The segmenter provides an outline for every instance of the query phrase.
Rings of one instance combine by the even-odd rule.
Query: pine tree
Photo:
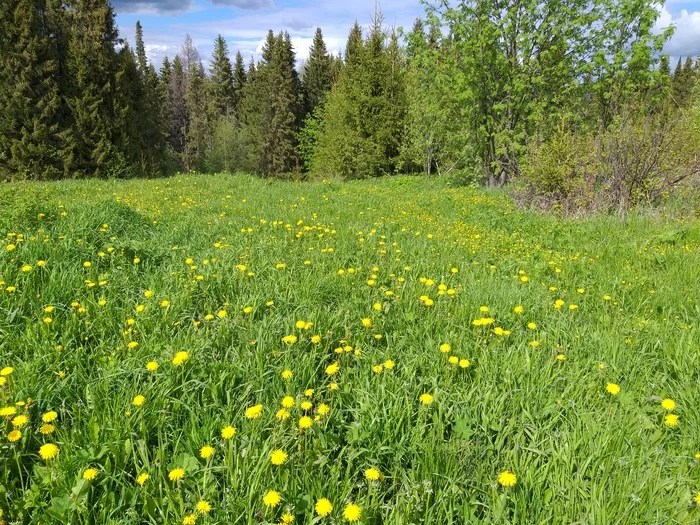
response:
[[[214,50],[211,61],[211,101],[212,108],[216,117],[222,117],[233,113],[235,106],[234,82],[232,68],[230,60],[228,56],[228,47],[223,37],[219,34],[215,41]]]
[[[355,66],[361,61],[362,49],[364,45],[362,31],[357,21],[356,20],[349,34],[345,50],[345,65],[349,67]]]
[[[236,54],[233,70],[233,106],[234,114],[238,115],[238,113],[242,96],[244,87],[246,83],[246,72],[243,58],[239,50]]]
[[[304,111],[306,115],[312,113],[330,90],[332,83],[332,59],[328,54],[320,26],[316,31],[310,50],[308,61],[304,64],[304,80],[303,84],[304,98]]]
[[[183,156],[184,167],[188,170],[203,170],[205,155],[211,142],[213,130],[207,104],[207,80],[202,63],[191,65],[186,88],[185,101],[188,118],[185,130],[185,150]]]

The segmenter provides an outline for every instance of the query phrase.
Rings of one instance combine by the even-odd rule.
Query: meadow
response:
[[[362,182],[292,183],[229,175],[192,175],[149,181],[71,181],[0,186],[0,507],[2,523],[167,524],[361,523],[366,524],[660,524],[700,522],[700,340],[700,222],[675,215],[638,214],[570,219],[518,210],[503,192],[447,187],[440,179],[396,178]]]

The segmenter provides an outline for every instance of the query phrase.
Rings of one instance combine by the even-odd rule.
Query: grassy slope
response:
[[[287,507],[301,523],[311,523],[313,503],[322,496],[331,499],[339,523],[344,505],[352,500],[363,508],[363,523],[692,523],[700,519],[691,499],[700,489],[696,452],[700,451],[699,352],[700,228],[697,223],[632,217],[624,224],[612,217],[570,222],[516,211],[502,195],[443,188],[439,182],[405,178],[343,184],[289,184],[242,177],[204,176],[151,181],[11,185],[0,192],[0,365],[16,368],[0,391],[5,405],[31,397],[21,441],[8,443],[9,421],[0,432],[0,507],[8,517],[43,523],[180,523],[200,498],[211,502],[212,513],[197,523],[275,523]],[[312,402],[329,404],[331,412],[301,434],[296,425],[302,411],[297,405],[284,423],[274,417],[285,394],[302,398],[306,388],[315,388]],[[663,425],[662,396],[675,399],[680,422],[674,429]],[[43,411],[59,411],[54,434],[38,434]],[[56,461],[42,462],[36,451],[46,441],[60,445]],[[269,489],[280,490],[284,501],[275,509],[265,509],[261,497]],[[505,468],[518,474],[517,486],[504,490],[495,480]],[[290,454],[285,466],[272,467],[268,454],[278,447]],[[263,403],[263,416],[254,422],[244,419],[245,407]],[[372,465],[385,475],[382,481],[368,484],[362,473]],[[166,479],[169,469],[184,466],[186,478],[176,485]],[[219,430],[230,423],[239,430],[232,442],[222,442]],[[182,349],[191,355],[183,367],[174,367],[169,360]],[[199,459],[199,449],[209,443],[218,449],[211,461]],[[448,355],[471,360],[467,370],[448,364]],[[89,465],[100,470],[94,482],[79,479]],[[329,379],[324,368],[338,359],[341,372]],[[371,367],[392,359],[396,367],[376,374]],[[614,398],[604,390],[609,382],[620,384],[622,392]],[[471,325],[484,314],[496,321],[486,328]],[[427,408],[417,398],[428,391],[436,400]],[[137,393],[147,397],[144,407],[130,406]],[[144,471],[151,477],[142,489],[134,481]],[[310,330],[295,329],[298,319],[314,322]],[[300,337],[292,346],[280,342],[289,333]],[[151,359],[161,363],[156,373],[144,369]],[[335,354],[342,344],[361,350]],[[456,294],[437,294],[441,282]],[[452,345],[449,355],[439,352],[441,342]],[[512,332],[507,337],[494,334],[495,326]],[[280,376],[287,367],[295,374],[290,381]],[[222,309],[225,319],[204,320]],[[418,298],[425,295],[435,302],[429,308]],[[323,338],[317,346],[309,341],[314,333]],[[6,233],[25,235],[19,243]]]

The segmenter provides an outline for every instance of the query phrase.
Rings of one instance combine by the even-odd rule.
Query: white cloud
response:
[[[655,28],[659,31],[671,25],[675,25],[675,31],[672,37],[665,45],[664,51],[673,57],[700,56],[700,11],[690,12],[684,8],[676,18],[663,6]]]

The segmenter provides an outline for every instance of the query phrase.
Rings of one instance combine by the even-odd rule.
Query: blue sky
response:
[[[242,52],[247,63],[251,55],[257,55],[268,29],[289,31],[300,61],[306,57],[316,27],[321,26],[329,51],[342,51],[351,25],[356,19],[363,25],[370,23],[375,7],[375,0],[123,0],[112,0],[116,13],[121,36],[126,38],[133,44],[134,25],[138,19],[143,25],[145,42],[150,59],[159,66],[164,56],[173,57],[178,51],[186,33],[191,35],[206,65],[210,55],[214,38],[220,33],[226,38],[232,54],[238,50]],[[676,33],[665,49],[674,57],[700,54],[700,0],[668,0],[662,10],[658,26],[676,23]],[[386,25],[410,27],[416,17],[424,12],[419,0],[384,0],[380,3]]]

